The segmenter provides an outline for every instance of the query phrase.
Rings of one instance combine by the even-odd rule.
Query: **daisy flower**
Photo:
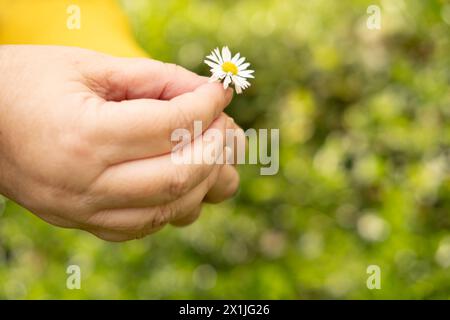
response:
[[[238,53],[233,57],[228,47],[224,46],[220,52],[219,48],[214,49],[204,62],[211,67],[212,76],[210,78],[210,82],[219,81],[223,81],[224,89],[227,89],[230,84],[233,83],[236,91],[239,95],[242,91],[250,86],[250,83],[246,79],[255,77],[252,74],[255,70],[247,70],[251,63],[244,63],[246,57],[240,57],[240,53]]]

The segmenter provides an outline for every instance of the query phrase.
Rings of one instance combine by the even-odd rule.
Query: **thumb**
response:
[[[168,100],[180,95],[194,90],[201,85],[207,82],[207,78],[198,75],[180,66],[155,60],[144,58],[122,58],[106,56],[100,62],[93,65],[87,73],[87,77],[95,85],[90,88],[107,101],[120,101],[146,98],[151,99]]]

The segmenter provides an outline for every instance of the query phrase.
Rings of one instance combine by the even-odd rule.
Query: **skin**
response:
[[[17,202],[47,222],[61,227],[82,229],[108,241],[123,241],[143,237],[160,229],[167,224],[182,226],[192,223],[199,215],[203,201],[220,202],[232,196],[238,188],[239,176],[234,166],[219,164],[176,164],[170,159],[174,143],[170,141],[171,132],[179,127],[193,131],[194,120],[202,120],[204,130],[218,129],[222,132],[228,128],[239,129],[223,111],[230,102],[233,94],[231,90],[225,91],[219,83],[208,83],[207,79],[178,66],[149,59],[118,58],[79,48],[48,46],[0,46],[0,193]],[[198,144],[191,143],[195,153],[200,153],[199,144],[206,150],[223,145],[202,136],[194,137]]]

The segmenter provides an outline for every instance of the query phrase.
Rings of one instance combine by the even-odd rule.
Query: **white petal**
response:
[[[218,71],[217,73],[220,79],[223,79],[226,75],[226,73],[222,70]]]
[[[241,94],[242,92],[242,88],[238,85],[235,84],[235,89],[237,94]]]
[[[243,72],[250,74],[254,73],[256,71],[249,69],[245,70],[240,71]]]
[[[231,53],[228,47],[226,46],[222,48],[222,53],[223,61],[230,61],[231,59]]]
[[[236,76],[233,75],[232,78],[234,84],[237,85],[241,86],[241,84],[240,79]]]
[[[251,74],[255,71],[251,70],[245,70],[243,71],[239,71],[238,75],[245,78],[253,78],[255,77]]]
[[[245,63],[243,64],[238,67],[239,71],[242,71],[246,69],[250,66],[250,63]]]
[[[250,86],[250,84],[245,78],[238,76],[234,76],[233,78],[234,82],[239,84],[241,87],[246,88]]]
[[[220,80],[220,78],[218,74],[213,74],[209,79],[209,81],[210,83],[215,82],[219,80]]]
[[[234,83],[236,88],[239,87],[240,89],[244,89],[248,86],[244,83],[246,82],[245,79],[241,78],[237,76],[235,76],[233,77],[233,81]]]
[[[227,89],[232,80],[231,81],[231,77],[227,76],[226,75],[223,85],[224,89]]]
[[[240,53],[238,53],[232,58],[231,63],[232,61],[235,65],[236,63],[239,59],[240,57]]]
[[[217,67],[210,69],[211,73],[215,73],[218,74],[223,75],[222,78],[227,74],[223,71],[223,70],[221,66],[217,66]]]
[[[219,60],[214,53],[213,51],[211,54],[206,57],[206,58],[211,60],[218,64],[220,64],[220,61]]]
[[[214,52],[216,55],[218,59],[220,64],[223,64],[223,60],[219,50],[219,48],[215,48],[214,51]]]
[[[219,65],[213,62],[208,60],[204,60],[204,63],[211,67],[212,68],[216,68],[217,66],[221,67]]]
[[[223,62],[223,60],[220,54],[220,52],[219,48],[216,48],[214,52],[213,50],[214,55],[215,55],[219,62],[219,64],[222,64]]]
[[[246,58],[245,57],[241,57],[236,63],[236,67],[237,65],[238,67],[244,62]]]
[[[252,85],[247,81],[245,80],[241,83],[243,83],[243,87],[246,88],[250,87]]]

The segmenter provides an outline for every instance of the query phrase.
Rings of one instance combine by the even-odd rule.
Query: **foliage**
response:
[[[450,2],[435,0],[381,1],[381,30],[368,30],[366,8],[373,2],[360,0],[333,1],[267,0],[235,1],[121,1],[132,21],[138,42],[156,59],[175,62],[204,75],[209,75],[202,58],[214,47],[225,45],[247,57],[257,74],[252,87],[234,100],[228,111],[243,128],[280,128],[280,172],[274,176],[259,176],[259,166],[250,165],[240,166],[241,188],[236,198],[218,206],[207,206],[199,221],[185,229],[168,228],[143,240],[119,244],[106,243],[80,231],[58,229],[47,225],[9,201],[0,220],[0,298],[282,298],[293,299],[348,298],[388,299],[393,298],[450,298],[450,154]],[[65,289],[66,266],[77,263],[82,269],[82,290]],[[381,290],[368,290],[366,268],[371,264],[379,265],[382,272]]]

